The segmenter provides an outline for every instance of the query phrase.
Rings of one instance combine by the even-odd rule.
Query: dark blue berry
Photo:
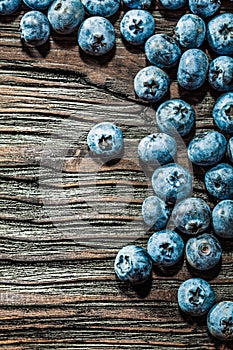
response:
[[[211,86],[215,89],[219,91],[228,91],[233,90],[233,58],[228,56],[219,56],[210,63],[209,70],[208,79]]]
[[[225,163],[221,163],[207,171],[205,175],[205,183],[207,191],[213,196],[219,199],[233,199],[233,167],[230,165]]]
[[[84,19],[85,13],[83,3],[79,0],[55,0],[49,8],[48,13],[48,18],[51,25],[53,29],[57,32],[61,34],[68,34],[76,30]]]
[[[201,316],[208,313],[208,312],[215,302],[215,296],[214,292],[212,288],[208,282],[200,278],[192,278],[183,282],[180,286],[178,290],[178,303],[181,310],[187,314],[194,316]]]
[[[213,306],[213,308],[209,311],[207,319],[207,325],[210,333],[215,337],[223,341],[229,341],[233,340],[233,302],[231,301],[223,301]]]
[[[197,15],[204,18],[211,16],[215,13],[217,12],[221,5],[221,0],[189,0],[189,7],[192,12]]]
[[[95,16],[109,17],[116,13],[118,10],[120,6],[120,0],[82,0],[83,6],[84,4],[85,9],[90,15]]]
[[[123,0],[123,3],[128,7],[134,9],[143,9],[145,10],[149,8],[152,2],[152,0]]]
[[[113,26],[108,19],[103,17],[95,16],[94,17],[90,17],[85,20],[81,25],[79,29],[78,36],[78,43],[81,49],[88,54],[98,56],[105,54],[113,48],[115,44],[115,31]]]
[[[231,137],[228,142],[227,149],[228,156],[231,162],[233,163],[233,137]]]
[[[196,15],[192,14],[186,14],[181,17],[176,26],[175,31],[175,37],[176,39],[182,47],[189,49],[194,48],[199,48],[203,43],[205,38],[206,32],[206,27],[205,23],[202,18]]]
[[[20,6],[21,2],[21,0],[1,0],[0,3],[0,16],[5,16],[10,15],[16,11]]]
[[[233,53],[233,13],[224,13],[217,16],[210,20],[207,27],[207,39],[210,46],[215,52],[221,55],[232,55]]]
[[[180,58],[181,54],[181,50],[179,46],[175,40],[170,36],[166,34],[155,34],[148,39],[145,45],[145,51],[147,59],[153,64],[159,67],[163,68],[167,68],[172,67],[177,64],[177,63]]]
[[[150,277],[152,268],[152,263],[151,259],[146,250],[140,247],[134,245],[130,245],[122,248],[118,253],[116,257],[114,266],[116,275],[121,280],[133,284],[143,283]]]
[[[48,41],[50,34],[50,27],[49,22],[46,16],[42,13],[38,11],[30,11],[26,13],[25,13],[22,18],[20,22],[20,33],[21,39],[25,45],[33,47],[39,46],[43,44]]]
[[[203,271],[212,269],[213,267],[217,265],[221,258],[222,250],[221,246],[219,242],[216,237],[211,234],[205,233],[204,234],[191,238],[187,241],[186,248],[186,258],[189,264],[195,269]]]
[[[163,201],[158,197],[154,196],[150,196],[145,199],[142,205],[142,214],[144,222],[151,228],[158,230],[163,229],[166,225],[169,219],[170,215],[170,210],[166,203]]]
[[[42,11],[46,9],[50,6],[53,1],[54,0],[23,0],[24,3],[30,8],[36,10]]]
[[[180,165],[175,163],[171,164],[167,164],[155,170],[152,176],[152,186],[154,191],[156,195],[165,201],[169,203],[174,203],[185,198],[189,197],[192,191],[192,177],[188,170],[187,170]]]
[[[147,136],[143,138],[140,142],[138,146],[138,154],[141,161],[145,164],[154,166],[163,165],[173,161],[176,154],[177,147],[175,139],[168,135],[164,133],[156,133]]]
[[[233,92],[227,92],[219,97],[216,102],[215,104],[212,112],[213,118],[217,126],[222,130],[228,133],[233,133]]]
[[[147,11],[138,9],[134,9],[136,10],[131,10],[126,13],[121,21],[120,26],[120,30],[122,35],[126,41],[133,45],[139,45],[144,44],[149,37],[154,33],[155,28],[155,24],[153,16]]]
[[[164,267],[172,266],[179,262],[183,254],[184,244],[182,239],[179,234],[174,231],[168,230],[161,230],[163,231],[156,232],[151,236],[148,242],[147,248],[148,252],[152,259],[154,263]]]
[[[215,234],[221,237],[226,238],[233,238],[233,200],[224,200],[220,202],[214,207],[212,214],[212,221],[213,227]]]
[[[171,135],[177,135],[177,131],[182,137],[186,135],[190,132],[194,125],[195,121],[195,112],[193,108],[186,102],[180,99],[172,99],[164,102],[160,105],[156,113],[156,120],[159,128],[162,132],[167,133]]]
[[[213,131],[205,131],[198,134],[193,138],[189,144],[188,149],[188,156],[190,160],[194,163],[198,165],[206,166],[210,166],[215,164],[219,162],[223,157],[225,155],[227,142],[224,136],[220,133],[216,131],[212,130]]]
[[[111,123],[107,122],[103,122],[95,125],[89,132],[87,138],[87,142],[91,152],[95,155],[105,158],[113,159],[119,157],[123,150],[123,135],[121,129]]]
[[[188,90],[193,90],[197,89],[203,85],[206,79],[207,74],[208,70],[208,58],[206,54],[202,50],[196,49],[190,49],[183,53],[181,57],[178,69],[177,78],[180,85],[184,88]]]
[[[184,233],[189,234],[196,234],[204,231],[210,226],[211,213],[209,205],[201,198],[188,198],[178,203],[177,203],[173,210],[172,214],[172,218],[175,225],[178,229]]]
[[[172,10],[176,10],[182,7],[186,4],[186,0],[160,0],[161,5],[167,9]]]
[[[151,102],[156,102],[162,99],[167,93],[169,89],[170,84],[170,80],[167,74],[161,69],[155,66],[149,66],[140,70],[137,74],[134,79],[134,88],[137,95],[141,98]]]

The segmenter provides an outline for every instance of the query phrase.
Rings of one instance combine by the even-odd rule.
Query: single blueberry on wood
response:
[[[147,9],[151,6],[152,0],[123,0],[123,3],[128,7],[134,9],[142,9],[146,10]]]
[[[175,30],[175,38],[181,46],[188,49],[195,48],[199,48],[203,43],[205,38],[206,32],[206,27],[205,23],[202,18],[196,15],[192,14],[186,14],[181,17],[177,23]]]
[[[230,161],[233,163],[233,137],[231,137],[228,142],[227,149],[227,153]]]
[[[228,56],[220,56],[216,58],[210,63],[208,77],[208,79],[211,86],[215,89],[219,91],[228,91],[233,90],[233,58]]]
[[[176,10],[182,7],[186,4],[186,0],[160,0],[161,5],[165,8],[171,10]]]
[[[146,250],[138,246],[133,245],[129,245],[122,248],[118,253],[116,257],[114,266],[117,277],[121,280],[132,284],[136,284],[145,282],[151,275],[152,267],[152,261],[149,255]]]
[[[68,34],[76,30],[84,19],[85,13],[83,3],[79,0],[55,0],[51,5],[48,10],[48,18],[51,25],[54,30],[55,31],[61,34]]]
[[[194,125],[195,121],[195,112],[192,106],[186,102],[180,99],[172,99],[164,102],[159,106],[156,112],[156,119],[159,129],[163,132],[172,135],[177,135],[178,132],[182,136],[186,136],[192,129]]]
[[[200,278],[190,278],[181,284],[178,290],[178,303],[181,310],[185,313],[194,316],[201,316],[207,314],[208,312],[215,302],[215,296],[214,292],[212,288],[208,282]]]
[[[218,264],[221,258],[222,253],[222,249],[220,244],[216,237],[208,233],[204,233],[204,234],[191,238],[187,241],[186,248],[186,258],[189,264],[194,268],[201,271],[209,270]]]
[[[207,325],[210,333],[215,337],[220,340],[225,341],[229,341],[233,340],[233,302],[231,301],[223,301],[213,306],[213,307],[209,312],[207,318]]]
[[[170,215],[170,210],[166,203],[158,197],[156,196],[151,196],[146,198],[143,202],[142,207],[142,216],[145,223],[150,227],[157,230],[158,229],[163,229],[166,225],[169,219]]]
[[[175,163],[171,164],[167,164],[155,170],[152,176],[152,186],[155,194],[163,200],[168,203],[174,203],[190,196],[192,191],[192,177],[189,171],[180,165]]]
[[[50,34],[50,27],[49,22],[46,16],[42,13],[38,11],[30,11],[26,13],[25,13],[22,18],[20,22],[20,33],[21,39],[25,45],[29,46],[34,47],[42,45],[46,42],[48,41]]]
[[[192,12],[197,15],[204,18],[211,16],[218,11],[221,5],[221,0],[189,0],[189,7],[191,11]]]
[[[212,112],[213,118],[216,124],[219,128],[227,133],[233,134],[233,92],[227,92],[219,97],[216,102],[215,104]]]
[[[12,14],[20,7],[21,1],[22,0],[0,0],[0,16],[7,16]]]
[[[186,234],[191,234],[191,235],[203,232],[209,227],[211,218],[211,213],[209,205],[201,198],[197,198],[191,197],[193,198],[187,198],[176,204],[172,212],[172,218],[175,225],[179,230]]]
[[[87,142],[90,149],[93,155],[99,156],[105,158],[113,159],[119,157],[123,150],[123,135],[121,129],[115,125],[111,123],[107,122],[103,122],[95,125],[89,132],[87,138]]]
[[[170,230],[163,230],[154,233],[149,239],[147,247],[148,252],[152,259],[155,264],[165,267],[172,266],[179,262],[182,257],[184,248],[184,243],[182,239],[179,234],[174,231]]]
[[[225,163],[221,163],[207,171],[205,175],[205,183],[207,191],[213,196],[219,199],[233,199],[233,167],[230,165]]]
[[[207,39],[209,44],[213,51],[214,51],[218,54],[223,55],[232,55],[233,53],[233,13],[223,13],[211,19],[207,26]]]
[[[94,16],[86,19],[81,25],[79,29],[78,36],[78,43],[81,49],[86,53],[95,56],[99,56],[103,55],[107,53],[114,47],[115,43],[115,31],[113,26],[109,20],[103,17]]]
[[[168,135],[164,133],[154,133],[143,138],[140,142],[138,146],[138,155],[141,161],[146,164],[153,166],[163,165],[173,161],[176,154],[177,149],[177,145],[175,139]]]
[[[163,68],[167,68],[172,67],[177,64],[180,58],[181,54],[181,50],[175,39],[174,39],[170,36],[166,34],[156,34],[152,36],[146,41],[145,48],[145,53],[147,58],[150,62],[151,63],[159,67]]]
[[[36,10],[42,11],[48,8],[54,0],[23,0],[24,3],[30,8]]]
[[[210,131],[205,131],[198,134],[192,139],[188,146],[188,156],[191,161],[195,164],[205,166],[209,166],[213,165],[217,163],[222,159],[225,154],[226,150],[227,142],[224,136],[220,133],[211,129]]]
[[[214,208],[212,214],[212,223],[215,234],[221,237],[231,239],[233,238],[233,200],[223,200],[218,203]]]
[[[144,44],[149,37],[154,33],[155,28],[155,24],[153,16],[147,11],[138,9],[140,10],[131,10],[126,13],[122,19],[120,25],[120,30],[122,35],[126,41],[133,45],[139,45]]]
[[[118,10],[120,6],[120,0],[82,0],[82,4],[84,5],[85,9],[90,15],[95,16],[109,17],[116,13]]]
[[[155,66],[149,66],[140,70],[137,74],[134,79],[134,88],[137,96],[150,102],[157,102],[164,98],[168,91],[170,86],[170,80],[166,72],[159,68]]]
[[[201,87],[205,82],[208,71],[208,58],[206,54],[202,50],[198,49],[189,49],[182,55],[179,63],[177,77],[179,84],[184,88],[188,90],[195,90]]]

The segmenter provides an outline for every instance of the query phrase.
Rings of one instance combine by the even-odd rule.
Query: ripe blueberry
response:
[[[158,197],[156,196],[151,196],[146,198],[143,202],[142,207],[142,214],[144,222],[151,228],[158,230],[163,229],[166,225],[170,216],[170,210],[166,203]]]
[[[50,33],[50,27],[49,22],[46,16],[42,13],[38,11],[30,11],[26,13],[25,13],[22,18],[20,22],[20,33],[21,39],[24,43],[25,45],[33,47],[39,46],[45,43],[49,39]]]
[[[213,307],[209,312],[207,318],[207,325],[210,333],[215,337],[219,339],[224,341],[228,341],[233,340],[233,302],[231,301],[223,301],[213,306]]]
[[[233,200],[223,200],[218,203],[214,208],[212,214],[212,221],[213,227],[215,234],[221,237],[226,238],[233,238]]]
[[[213,196],[219,199],[233,199],[233,167],[230,165],[225,163],[221,163],[207,171],[205,175],[205,183],[207,191]]]
[[[219,97],[216,102],[215,104],[212,112],[213,118],[217,126],[222,130],[228,133],[233,133],[233,92],[227,92]]]

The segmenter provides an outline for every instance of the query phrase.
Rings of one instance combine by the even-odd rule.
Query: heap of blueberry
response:
[[[142,216],[145,223],[153,232],[148,242],[147,249],[132,245],[124,247],[118,252],[115,262],[115,272],[120,280],[134,284],[142,283],[150,278],[153,264],[168,268],[179,263],[184,254],[189,265],[197,272],[208,272],[221,262],[222,250],[221,245],[216,236],[233,240],[233,166],[222,161],[227,154],[229,161],[233,163],[233,136],[227,141],[229,135],[233,134],[233,57],[233,13],[215,14],[221,8],[221,0],[160,0],[161,6],[174,11],[188,3],[191,13],[182,16],[174,29],[174,38],[166,34],[155,33],[155,25],[153,16],[148,10],[151,5],[151,0],[123,0],[124,5],[129,9],[121,20],[120,29],[123,40],[132,45],[144,46],[145,54],[150,65],[140,70],[134,78],[134,89],[138,97],[151,103],[156,103],[164,99],[169,91],[170,79],[166,70],[178,66],[177,79],[180,86],[189,91],[198,89],[208,80],[211,88],[225,93],[218,98],[213,108],[213,119],[219,131],[207,130],[194,136],[188,146],[188,157],[193,164],[204,167],[209,167],[205,174],[205,185],[208,192],[217,202],[212,212],[206,202],[200,198],[191,197],[192,189],[192,177],[189,171],[175,161],[177,149],[175,135],[187,136],[195,125],[195,113],[193,107],[181,99],[165,100],[156,110],[156,121],[161,132],[148,135],[141,140],[138,146],[138,154],[141,164],[153,167],[152,184],[154,195],[145,199],[142,205]],[[28,46],[34,47],[42,45],[50,38],[50,28],[60,34],[67,34],[78,30],[77,39],[79,47],[88,55],[99,56],[107,53],[115,46],[115,30],[109,19],[120,9],[121,0],[22,0],[31,11],[25,13],[20,22],[21,41]],[[178,291],[178,303],[181,311],[196,317],[208,313],[207,322],[209,333],[221,340],[233,340],[233,301],[225,301],[215,304],[215,294],[209,283],[200,278],[190,278],[181,284]],[[107,161],[120,158],[124,148],[123,134],[120,128],[108,122],[95,125],[90,131],[87,138],[88,147],[93,156],[102,158]],[[0,16],[7,16],[17,11],[21,4],[21,0],[0,0]],[[220,56],[210,62],[208,57],[200,48],[206,38],[211,50]],[[211,224],[215,235],[210,234]]]

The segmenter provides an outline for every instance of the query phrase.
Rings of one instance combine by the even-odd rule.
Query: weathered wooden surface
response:
[[[0,246],[0,349],[44,349],[135,349],[233,349],[231,344],[225,345],[209,336],[204,319],[197,320],[181,315],[178,309],[176,295],[179,283],[192,276],[185,263],[167,276],[155,269],[152,282],[142,290],[128,287],[116,280],[113,268],[114,258],[119,247],[130,238],[145,247],[149,235],[142,223],[140,214],[141,204],[145,196],[151,192],[149,179],[138,164],[136,149],[139,140],[148,133],[156,130],[153,110],[145,103],[136,99],[133,90],[133,76],[147,64],[143,50],[123,44],[119,34],[119,24],[123,11],[113,18],[117,29],[117,43],[115,52],[103,59],[93,59],[80,53],[76,43],[76,33],[66,37],[53,34],[49,44],[39,50],[23,48],[19,39],[18,26],[25,7],[16,17],[0,20]],[[96,167],[87,154],[86,137],[91,125],[103,120],[113,120],[123,129],[127,146],[125,157],[117,164]],[[171,97],[182,97],[194,106],[197,114],[196,130],[213,128],[211,109],[218,94],[205,85],[200,91],[190,93],[178,88],[175,80],[171,87]],[[233,287],[233,242],[223,242],[224,252],[221,270],[207,276],[216,292],[217,300],[232,299]],[[172,13],[155,4],[153,12],[156,22],[156,32],[172,33],[174,25],[186,9]],[[204,169],[195,169],[194,194],[208,199],[203,183]],[[224,0],[221,11],[232,10],[232,3]],[[168,72],[173,79],[177,75],[174,69]]]

